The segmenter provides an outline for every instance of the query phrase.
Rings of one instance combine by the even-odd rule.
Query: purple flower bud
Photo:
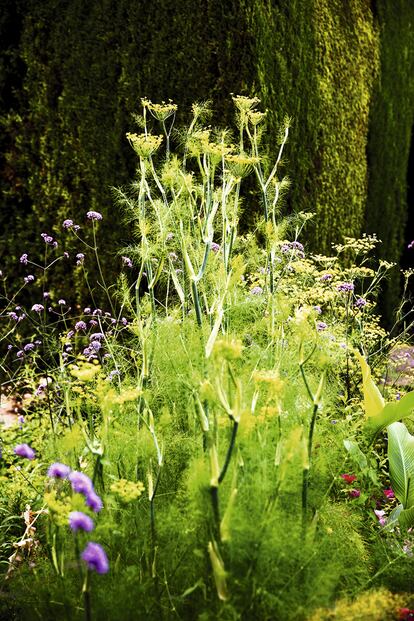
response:
[[[20,359],[24,357],[24,352],[23,350],[19,350],[16,354],[17,358],[21,358]]]
[[[97,513],[101,511],[103,507],[103,503],[101,498],[93,491],[91,493],[86,496],[86,505],[91,508],[94,513]]]
[[[28,263],[28,256],[25,252],[25,254],[22,254],[21,258],[20,256],[20,263],[25,264],[23,265],[27,265]]]
[[[10,318],[11,319],[17,322],[19,319],[18,315],[14,312],[9,312],[8,315]]]
[[[102,310],[99,308],[98,308],[94,310],[92,314],[94,316],[99,316],[97,315],[101,316],[102,314]]]
[[[43,297],[45,300],[50,298],[50,293],[45,291],[43,294]]]
[[[77,262],[76,260],[76,265],[78,266],[83,265],[84,261],[84,257],[85,258],[83,253],[78,253],[76,256]]]
[[[97,341],[93,341],[90,343],[90,347],[96,352],[97,352],[101,349],[102,345],[100,342],[101,341],[95,340]]]
[[[63,299],[59,299],[58,302],[59,305],[64,306],[66,305],[66,301]]]
[[[87,314],[91,314],[91,308],[87,307],[85,307],[83,313],[89,315]]]
[[[316,325],[317,331],[323,331],[327,328],[327,324],[325,322],[319,321]]]
[[[107,381],[112,381],[113,378],[119,376],[120,376],[120,372],[118,370],[114,370],[110,372],[107,379],[109,380]]]
[[[98,326],[98,322],[97,321],[92,319],[92,320],[89,321],[89,325],[92,327],[94,327]]]
[[[73,220],[69,219],[65,219],[67,220],[64,220],[63,225],[62,223],[63,228],[68,229],[72,228],[74,223]]]
[[[89,542],[84,550],[81,555],[82,560],[85,561],[89,569],[93,570],[100,574],[106,574],[109,570],[109,564],[108,559],[105,552],[102,547],[98,544],[93,542]]]
[[[27,343],[23,348],[24,352],[29,352],[35,349],[35,344],[33,343]]]
[[[68,259],[70,256],[68,252],[66,251],[65,250],[63,254],[64,258]]]
[[[14,449],[14,453],[18,456],[31,460],[35,459],[35,451],[27,444],[18,444]]]
[[[220,248],[220,245],[215,242],[212,242],[211,245],[211,250],[215,253],[219,252]]]
[[[33,275],[29,275],[25,277],[24,278],[24,282],[27,284],[34,281],[35,279]]]
[[[323,275],[322,275],[320,279],[322,281],[328,281],[332,280],[332,274],[328,273]]]
[[[93,211],[89,211],[86,215],[88,219],[93,220],[99,221],[102,220],[102,214],[98,213],[100,212]]]
[[[87,328],[87,326],[85,322],[83,321],[78,321],[75,325],[75,329],[77,332],[80,331],[85,331]]]
[[[93,492],[93,484],[91,480],[88,476],[81,472],[77,471],[73,471],[69,474],[68,478],[71,484],[72,488],[74,492],[83,494],[86,496]]]
[[[82,530],[88,532],[92,531],[94,528],[94,523],[92,519],[86,514],[80,511],[73,511],[69,513],[69,525],[72,531],[77,532],[78,530]]]
[[[49,468],[47,473],[48,477],[52,478],[67,479],[71,471],[70,467],[64,464],[59,462],[54,462]]]
[[[75,334],[76,333],[72,330],[70,330],[67,335],[67,339],[68,337],[69,339],[73,337]]]

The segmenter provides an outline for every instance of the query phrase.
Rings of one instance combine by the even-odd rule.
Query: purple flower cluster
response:
[[[132,268],[133,266],[132,260],[128,257],[127,256],[123,256],[121,257],[123,265],[129,268]]]
[[[332,274],[328,273],[325,274],[320,277],[321,282],[322,281],[328,281],[332,280]]]
[[[77,532],[78,530],[82,530],[86,532],[91,532],[94,528],[94,523],[92,519],[86,514],[80,511],[72,511],[69,515],[69,526],[73,532]]]
[[[327,326],[327,324],[326,323],[322,321],[318,321],[316,325],[317,331],[320,332],[326,330]]]
[[[76,260],[76,265],[79,266],[83,265],[84,261],[84,257],[85,258],[83,253],[78,253],[76,256],[77,262]]]
[[[20,263],[27,265],[28,263],[28,255],[25,253],[21,255],[20,259]]]
[[[48,474],[49,477],[59,479],[66,479],[70,482],[73,492],[82,494],[85,498],[86,505],[96,514],[104,507],[101,499],[96,493],[91,479],[86,475],[79,471],[73,471],[66,465],[60,462],[56,462],[49,467]],[[106,574],[109,570],[109,564],[107,556],[103,548],[97,543],[93,542],[89,542],[86,546],[81,555],[82,560],[86,563],[89,569],[95,571],[100,574]],[[69,513],[68,520],[70,529],[75,533],[79,531],[90,532],[94,529],[94,521],[90,516],[81,511],[73,511]]]
[[[98,544],[93,542],[89,542],[84,550],[81,555],[82,560],[87,564],[88,568],[95,571],[100,574],[106,574],[109,570],[109,564],[108,559],[105,552],[102,547]]]
[[[49,245],[50,245],[54,248],[55,248],[59,245],[58,244],[54,239],[53,237],[45,233],[42,233],[41,236],[46,244]]]
[[[215,242],[212,242],[211,245],[211,249],[214,253],[218,253],[220,250],[220,245]]]
[[[31,309],[31,310],[35,312],[40,313],[43,311],[44,311],[44,306],[41,304],[34,304]]]
[[[86,215],[89,220],[99,221],[102,220],[102,214],[98,213],[100,212],[92,211],[88,211]]]
[[[351,292],[354,290],[354,286],[353,283],[347,282],[345,282],[340,284],[336,287],[339,292]]]
[[[35,279],[33,275],[29,275],[25,277],[24,278],[24,282],[27,284],[34,281]]]
[[[250,291],[251,294],[256,295],[260,295],[264,292],[263,291],[262,287],[258,286],[254,286]]]
[[[301,258],[305,258],[304,247],[301,243],[297,241],[292,241],[294,242],[287,242],[281,245],[281,253],[286,254],[290,253],[295,254]]]
[[[367,302],[364,298],[360,297],[356,300],[355,305],[356,307],[360,309],[366,306]]]
[[[34,459],[36,455],[34,450],[27,444],[24,443],[22,444],[15,445],[14,452],[17,456],[31,460],[33,460]]]

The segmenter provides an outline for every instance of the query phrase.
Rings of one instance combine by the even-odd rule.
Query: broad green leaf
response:
[[[369,433],[376,435],[384,428],[397,421],[398,421],[411,414],[411,413],[414,408],[414,390],[408,393],[398,401],[387,403],[379,414],[373,418],[371,418],[367,421],[366,428]]]
[[[402,504],[405,510],[414,507],[414,436],[411,435],[404,424],[399,422],[395,422],[388,427],[388,455],[391,485],[395,495]]]
[[[412,528],[414,525],[414,507],[411,507],[411,508],[404,510],[401,511],[398,517],[398,520],[401,526],[408,529],[408,528]]]
[[[367,458],[361,450],[357,442],[353,440],[345,439],[343,442],[345,447],[351,458],[359,467],[362,470],[367,467]]]
[[[378,388],[372,379],[370,368],[363,356],[357,351],[354,352],[361,366],[363,385],[364,405],[365,413],[368,418],[374,417],[380,414],[384,407],[385,402]]]

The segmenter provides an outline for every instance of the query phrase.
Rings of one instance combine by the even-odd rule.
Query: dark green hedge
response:
[[[379,248],[382,257],[386,260],[399,263],[404,245],[404,230],[407,219],[407,171],[414,120],[414,3],[410,0],[377,0],[376,4],[378,21],[381,34],[381,73],[375,85],[371,115],[368,151],[369,176],[368,197],[366,216],[366,227],[369,232],[376,232],[383,243]],[[391,312],[399,293],[400,282],[396,272],[394,278],[386,285],[383,305],[385,314],[391,317]],[[414,238],[413,231],[407,231],[407,237]],[[411,203],[409,210],[414,208]]]
[[[44,230],[57,234],[65,217],[81,221],[89,208],[104,213],[102,252],[110,281],[119,269],[113,252],[130,237],[112,203],[110,188],[132,179],[135,161],[123,135],[133,127],[131,117],[143,95],[155,100],[173,99],[180,107],[179,121],[183,121],[192,101],[210,98],[214,101],[215,123],[231,124],[232,114],[230,93],[257,94],[269,110],[267,141],[270,154],[275,153],[277,131],[285,114],[294,117],[285,169],[293,183],[288,209],[317,211],[318,217],[308,233],[310,246],[329,253],[330,244],[345,235],[359,235],[364,228],[369,164],[369,194],[367,227],[384,239],[384,256],[397,256],[406,209],[404,181],[412,116],[412,16],[414,8],[410,0],[379,0],[377,16],[368,0],[154,0],[88,0],[6,0],[0,30],[3,47],[0,62],[1,147],[0,260],[10,273],[20,252],[40,248],[39,235]],[[62,264],[56,278],[80,290],[77,281]],[[384,204],[388,214],[396,212],[394,231],[382,226]],[[366,155],[370,117],[371,123],[368,161]],[[73,252],[77,246],[68,242],[67,249]]]

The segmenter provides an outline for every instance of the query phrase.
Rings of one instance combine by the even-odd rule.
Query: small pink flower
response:
[[[353,489],[348,492],[349,496],[353,498],[357,498],[360,497],[361,491],[357,489]]]
[[[386,512],[383,510],[374,510],[374,512],[378,519],[380,525],[383,526],[386,524]]]
[[[383,492],[387,499],[390,499],[395,498],[395,495],[392,489],[390,487],[389,489],[385,489]]]

